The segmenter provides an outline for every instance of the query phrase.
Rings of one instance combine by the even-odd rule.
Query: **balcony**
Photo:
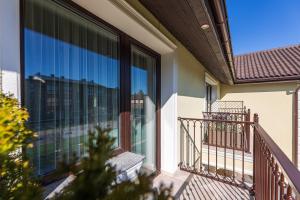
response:
[[[256,113],[251,121],[250,118],[250,110],[243,109],[233,112],[230,110],[225,110],[214,112],[205,112],[202,119],[186,118],[178,117],[178,132],[180,135],[180,156],[179,171],[174,175],[166,175],[162,174],[155,179],[155,185],[159,182],[174,183],[174,194],[177,199],[256,199],[260,200],[271,199],[300,199],[300,173],[294,165],[278,146],[259,124],[259,119]]]

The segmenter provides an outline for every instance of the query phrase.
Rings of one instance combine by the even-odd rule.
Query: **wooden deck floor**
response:
[[[196,175],[192,175],[192,176],[188,182],[184,187],[182,190],[181,194],[179,194],[179,199],[182,200],[199,200],[197,199],[204,200],[246,200],[250,199],[249,193],[247,190],[224,183],[204,177]]]
[[[167,185],[173,184],[173,194],[176,199],[183,200],[251,200],[248,190],[237,187],[224,183],[208,178],[201,176],[188,173],[189,172],[177,171],[174,175],[170,175],[160,174],[154,181],[154,186],[158,186],[161,182]]]

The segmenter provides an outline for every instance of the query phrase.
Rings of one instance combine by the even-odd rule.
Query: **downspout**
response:
[[[226,59],[229,65],[230,70],[233,81],[235,82],[235,75],[233,59],[233,54],[232,50],[230,32],[228,24],[228,19],[227,14],[226,5],[224,0],[212,0],[214,1],[210,1],[212,5],[211,6],[215,9],[212,9],[214,14],[215,21],[218,29],[218,31],[221,36],[221,41],[223,48],[225,56],[226,54]]]
[[[294,95],[294,113],[293,111],[294,129],[293,139],[294,143],[293,152],[295,166],[299,169],[300,169],[300,166],[298,158],[300,152],[299,151],[298,146],[300,141],[298,140],[299,134],[298,129],[299,123],[298,125],[298,120],[299,112],[298,114],[299,104],[298,106],[299,96],[300,86],[296,88]]]

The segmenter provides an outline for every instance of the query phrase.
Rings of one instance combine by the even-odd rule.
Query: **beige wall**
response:
[[[178,108],[178,116],[183,117],[199,118],[202,117],[202,111],[204,111],[205,105],[205,70],[203,66],[183,47],[179,46],[176,57],[178,66],[178,100],[177,104]]]
[[[272,83],[250,84],[243,84],[230,86],[226,85],[221,85],[221,100],[240,100],[244,101],[246,107],[251,109],[251,113],[258,113],[259,117],[259,121],[262,126],[267,132],[289,157],[291,160],[293,157],[293,105],[293,93],[298,85],[294,82],[290,83]]]

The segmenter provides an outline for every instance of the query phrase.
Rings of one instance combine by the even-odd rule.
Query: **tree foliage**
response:
[[[76,179],[60,194],[55,199],[70,200],[84,199],[87,200],[94,200],[98,199],[105,200],[129,200],[149,199],[147,198],[160,200],[167,199],[172,199],[171,194],[171,187],[164,187],[163,185],[159,188],[159,192],[155,189],[153,189],[152,184],[153,175],[139,174],[137,180],[134,182],[128,180],[120,183],[116,182],[116,176],[117,174],[114,167],[107,162],[113,155],[113,149],[114,139],[108,136],[108,131],[97,127],[97,132],[89,134],[88,151],[88,156],[82,159],[77,168],[73,168],[73,173],[78,174]]]
[[[26,155],[26,150],[32,147],[32,142],[34,135],[26,126],[26,122],[29,116],[26,109],[20,107],[18,101],[11,95],[0,93],[0,199],[41,199],[41,190],[37,182],[32,179],[29,162]]]

